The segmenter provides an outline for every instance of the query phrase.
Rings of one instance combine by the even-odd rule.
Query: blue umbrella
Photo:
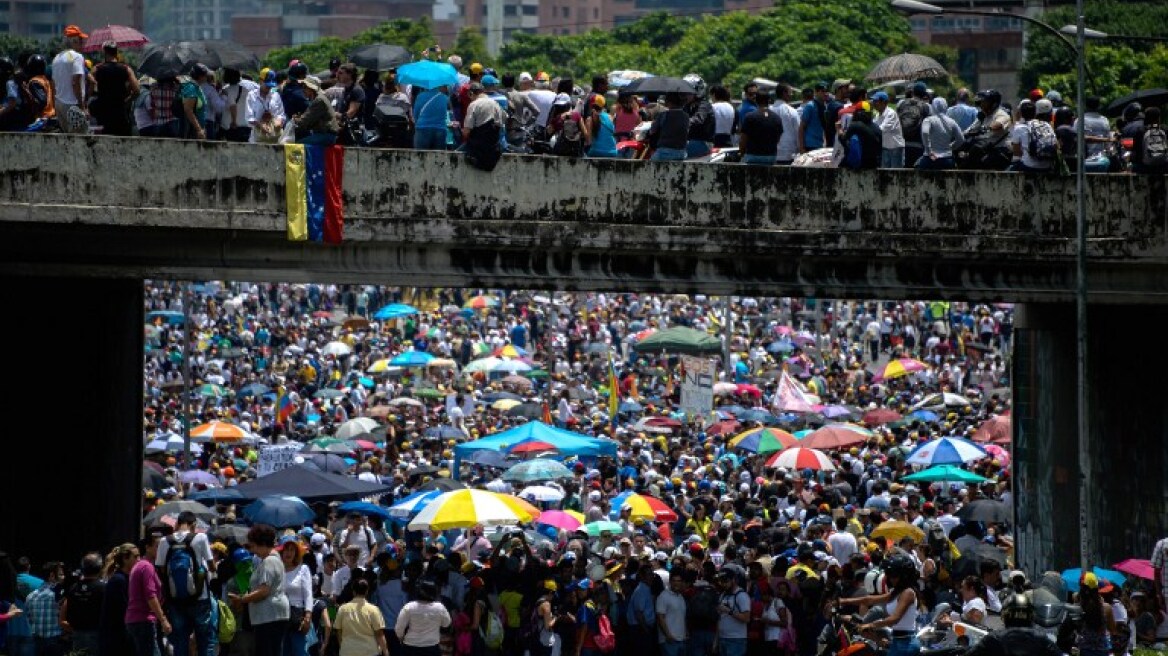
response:
[[[765,425],[774,425],[779,423],[779,419],[768,411],[751,409],[738,414],[737,417],[741,422],[753,421],[762,423]]]
[[[506,454],[497,451],[489,450],[480,450],[472,453],[467,459],[470,462],[481,465],[504,469],[515,463],[512,461],[508,461]]]
[[[1104,581],[1110,582],[1117,586],[1122,587],[1126,581],[1126,577],[1118,571],[1094,567],[1092,570],[1102,585]],[[1062,571],[1061,575],[1070,592],[1078,592],[1080,588],[1080,580],[1082,573],[1081,568],[1073,568]]]
[[[389,508],[388,512],[391,517],[398,519],[411,519],[415,516],[432,500],[444,493],[443,490],[434,489],[425,491],[416,492],[402,499]]]
[[[911,412],[906,418],[912,420],[916,420],[926,422],[932,422],[937,421],[938,416],[935,412],[928,410],[922,410],[924,409]]]
[[[434,356],[422,351],[406,351],[394,357],[390,362],[390,366],[407,367],[423,367],[433,360]]]
[[[260,397],[269,392],[270,388],[265,385],[258,383],[253,383],[240,388],[238,395],[242,397],[245,396],[249,396]]]
[[[794,345],[787,341],[776,341],[769,344],[766,349],[768,353],[775,354],[786,353],[794,350]]]
[[[405,304],[395,303],[383,307],[379,309],[374,313],[373,318],[377,320],[389,320],[403,317],[418,313],[418,310],[412,306]]]
[[[211,488],[189,494],[186,497],[191,500],[207,503],[215,503],[232,502],[243,498],[242,494],[235,488]]]
[[[359,377],[358,381],[363,387],[372,389],[376,386],[376,382],[371,379],[366,377]]]
[[[253,524],[268,524],[277,528],[298,527],[311,520],[315,517],[315,513],[304,501],[297,497],[286,495],[271,495],[258,498],[243,509],[244,516]]]
[[[443,86],[454,87],[458,82],[458,73],[452,65],[446,63],[424,60],[401,65],[396,70],[396,77],[397,83],[411,85],[426,89],[432,89]]]
[[[182,325],[185,320],[185,315],[181,312],[166,310],[161,310],[157,311],[152,311],[146,314],[146,322],[151,323],[159,321],[173,325]]]
[[[337,509],[344,513],[355,512],[367,516],[376,516],[385,519],[391,519],[388,509],[379,505],[362,501],[352,501],[341,504]]]
[[[468,436],[461,431],[451,426],[445,425],[428,428],[423,434],[423,438],[440,439],[464,439]]]

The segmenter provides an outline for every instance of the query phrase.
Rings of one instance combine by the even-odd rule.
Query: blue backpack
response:
[[[181,540],[177,540],[173,535],[167,536],[168,550],[165,564],[166,588],[169,600],[178,603],[187,603],[197,601],[202,594],[205,585],[206,573],[192,548],[192,544],[196,534],[192,531]]]
[[[862,148],[859,136],[854,134],[847,141],[845,153],[845,165],[847,168],[860,169],[862,161]]]

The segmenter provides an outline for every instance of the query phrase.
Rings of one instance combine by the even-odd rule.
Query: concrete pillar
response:
[[[1155,541],[1168,535],[1168,396],[1168,353],[1157,334],[1168,319],[1168,308],[1156,306],[1092,306],[1089,315],[1088,357],[1091,488],[1087,507],[1094,520],[1093,542],[1099,566],[1108,567],[1127,557],[1149,558]],[[1030,573],[1079,566],[1079,539],[1078,445],[1076,435],[1076,363],[1074,304],[1054,305],[1027,304],[1018,308],[1014,354],[1014,465],[1019,564]]]
[[[143,286],[140,280],[122,280],[4,277],[0,283],[0,300],[7,314],[0,326],[0,343],[6,347],[5,375],[0,377],[0,397],[4,402],[4,424],[0,476],[7,492],[0,532],[0,548],[15,557],[28,555],[36,564],[46,560],[64,560],[74,568],[86,550],[107,553],[112,546],[139,538],[143,424],[142,420]]]

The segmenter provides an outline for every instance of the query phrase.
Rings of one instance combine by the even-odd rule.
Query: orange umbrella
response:
[[[806,436],[800,445],[807,448],[824,449],[835,449],[862,444],[874,434],[862,427],[848,424],[828,424],[814,431]]]
[[[211,422],[197,426],[190,431],[192,441],[205,442],[239,442],[251,435],[241,426],[227,422],[211,421]]]

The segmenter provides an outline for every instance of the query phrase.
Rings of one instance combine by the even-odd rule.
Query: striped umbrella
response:
[[[980,446],[965,439],[952,437],[943,437],[923,443],[911,452],[905,460],[906,464],[929,466],[944,464],[959,464],[974,461],[987,457],[987,452]]]
[[[245,429],[238,425],[225,422],[213,421],[194,427],[190,433],[192,441],[203,442],[214,442],[218,443],[225,442],[240,442],[250,435]]]
[[[909,375],[927,369],[927,365],[921,361],[910,358],[897,358],[889,361],[877,375],[875,380],[889,380]]]
[[[439,490],[428,490],[414,493],[402,499],[390,507],[388,510],[390,516],[399,519],[408,519],[413,517],[429,504],[433,500],[443,493]]]
[[[873,432],[858,425],[845,423],[835,423],[823,426],[803,438],[801,446],[810,448],[823,449],[836,449],[865,443],[869,438],[874,436]]]
[[[443,493],[434,499],[411,520],[407,527],[411,530],[445,530],[471,527],[480,524],[484,526],[513,525],[533,521],[539,517],[539,511],[528,503],[514,496],[476,489],[461,489]]]
[[[825,471],[833,471],[837,468],[823,452],[812,448],[796,447],[778,452],[765,462],[765,466],[773,468],[784,468],[790,470],[798,470],[809,469]]]
[[[485,309],[494,308],[499,306],[499,301],[495,297],[483,295],[473,297],[464,304],[463,308],[474,309]]]
[[[619,517],[622,508],[626,506],[630,508],[630,518],[635,519],[640,518],[649,521],[671,522],[678,519],[676,512],[659,499],[650,496],[627,492],[613,498],[610,516],[614,514]]]
[[[798,440],[791,433],[777,428],[763,427],[748,430],[737,435],[729,441],[729,446],[753,453],[765,454],[779,451],[798,444]]]
[[[493,351],[492,355],[496,357],[509,358],[516,358],[527,357],[528,355],[527,351],[523,348],[517,347],[511,344],[507,344]]]

